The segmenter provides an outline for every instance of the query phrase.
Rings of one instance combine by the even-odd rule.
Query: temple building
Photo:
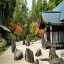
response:
[[[64,2],[61,2],[58,6],[53,9],[53,11],[43,11],[42,14],[43,20],[45,23],[46,24],[44,36],[45,42],[47,42],[49,44],[62,44],[63,46],[64,42]]]

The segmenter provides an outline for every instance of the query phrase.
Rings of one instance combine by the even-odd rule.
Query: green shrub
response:
[[[35,38],[35,30],[34,25],[30,24],[30,40],[34,40]]]
[[[0,47],[5,47],[6,45],[6,40],[4,39],[3,38],[1,43],[0,41]]]
[[[2,42],[0,42],[0,53],[3,51],[5,51],[6,44],[7,44],[5,39],[2,39]]]
[[[9,39],[11,39],[16,40],[16,36],[11,33],[8,34]]]

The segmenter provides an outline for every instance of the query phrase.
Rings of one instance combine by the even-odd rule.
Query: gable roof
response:
[[[55,24],[59,24],[64,23],[60,21],[64,20],[64,2],[61,2],[57,7],[52,10],[54,11],[48,12],[50,11],[46,11],[42,12],[42,15],[43,19],[46,23]]]
[[[61,12],[56,13],[58,12],[53,13],[55,12],[43,12],[42,17],[43,15],[43,20],[47,23],[53,23],[57,24],[61,23],[59,19],[61,14]]]
[[[0,25],[0,29],[2,29],[8,32],[11,32],[8,28],[2,25]]]
[[[61,2],[58,6],[53,9],[53,11],[59,11],[63,12],[64,10],[64,1],[62,2]]]

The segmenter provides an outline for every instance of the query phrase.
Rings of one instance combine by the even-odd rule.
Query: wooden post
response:
[[[50,26],[50,34],[51,44],[52,42],[52,26]]]

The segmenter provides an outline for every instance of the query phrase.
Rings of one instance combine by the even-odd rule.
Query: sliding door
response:
[[[52,39],[53,43],[58,43],[58,32],[52,32]]]
[[[59,41],[60,43],[64,42],[64,32],[59,32]]]

